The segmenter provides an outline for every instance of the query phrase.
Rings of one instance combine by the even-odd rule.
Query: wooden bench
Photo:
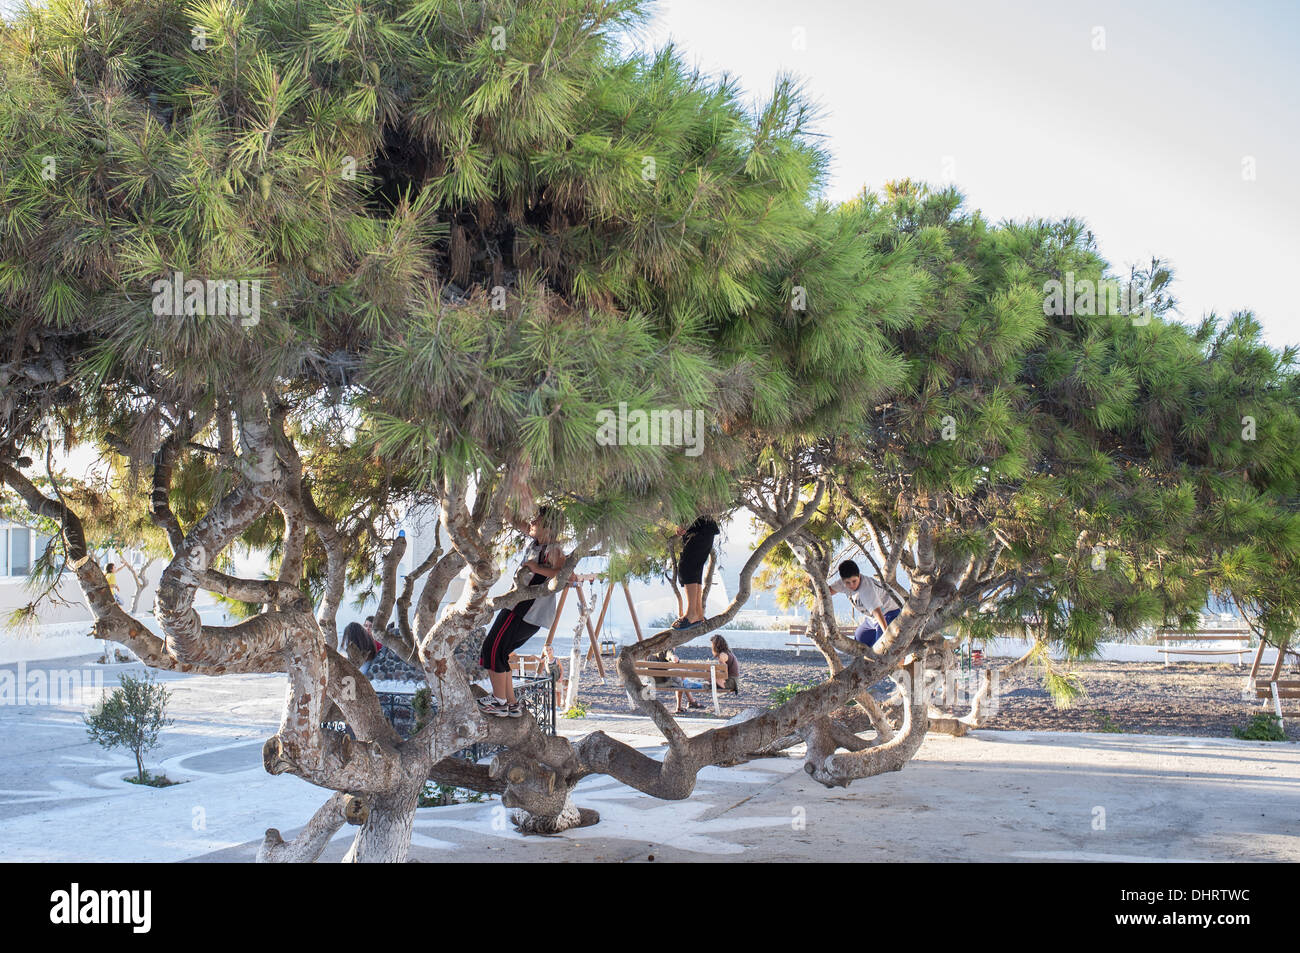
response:
[[[796,648],[796,657],[800,656],[802,647],[816,648],[816,644],[810,640],[804,641],[808,628],[807,624],[790,624],[788,631],[789,635],[795,637],[795,641],[784,643],[788,646]],[[851,641],[856,630],[856,626],[839,625],[838,630],[840,635]]]
[[[657,691],[671,692],[686,691],[698,691],[704,689],[689,689],[679,686],[657,684],[653,679],[691,679],[703,682],[705,686],[711,690],[715,714],[721,715],[717,687],[712,676],[713,671],[720,666],[718,662],[673,662],[643,661],[634,664],[634,673],[643,680],[650,679],[649,684]]]
[[[1244,656],[1249,650],[1250,634],[1239,629],[1210,629],[1206,630],[1186,631],[1163,630],[1156,633],[1157,642],[1164,643],[1157,648],[1164,656],[1163,666],[1167,667],[1170,655],[1215,656],[1236,655],[1238,664],[1243,664]],[[1172,642],[1192,642],[1198,644],[1212,642],[1239,642],[1239,647],[1199,648],[1195,647],[1181,648],[1168,645]]]
[[[1276,697],[1289,699],[1300,698],[1300,679],[1279,679],[1269,682],[1256,682],[1255,687],[1255,694],[1257,698],[1268,699],[1274,697],[1273,687],[1276,686]]]
[[[1266,677],[1260,677],[1260,671],[1264,653],[1269,644],[1261,639],[1246,681],[1247,690],[1253,689],[1255,698],[1264,699],[1266,708],[1269,700],[1273,702],[1274,711],[1281,724],[1283,716],[1281,700],[1300,698],[1300,679],[1281,679],[1282,670],[1288,650],[1279,649],[1271,673]]]

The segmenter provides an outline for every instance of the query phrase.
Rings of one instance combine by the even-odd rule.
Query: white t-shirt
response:
[[[847,596],[852,606],[866,616],[871,617],[876,609],[880,609],[883,614],[901,607],[893,594],[873,578],[860,575],[860,584],[856,591],[850,590],[842,578],[829,586],[831,593],[841,593]]]

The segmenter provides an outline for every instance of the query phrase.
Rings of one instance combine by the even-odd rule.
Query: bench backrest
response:
[[[702,662],[698,663],[686,662],[657,662],[646,661],[635,663],[634,668],[635,675],[659,678],[686,677],[693,677],[701,675],[707,675],[711,669],[717,667],[718,663],[714,662]]]
[[[546,665],[543,655],[517,655],[513,653],[508,657],[512,670],[518,670],[521,675],[546,675]],[[564,661],[557,658],[557,662],[560,666],[562,676],[564,671]]]
[[[791,624],[788,629],[789,635],[798,636],[806,635],[808,628],[806,624]],[[849,625],[838,625],[840,635],[851,636],[856,631],[856,627]]]
[[[1212,630],[1180,631],[1162,631],[1156,633],[1156,638],[1161,641],[1250,641],[1251,634],[1237,630]]]

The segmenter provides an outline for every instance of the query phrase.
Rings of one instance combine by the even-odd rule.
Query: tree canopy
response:
[[[810,776],[834,785],[902,766],[923,739],[930,715],[919,691],[906,698],[897,735],[864,690],[889,672],[919,676],[951,625],[976,633],[1021,628],[1086,655],[1104,631],[1187,617],[1213,596],[1236,599],[1267,638],[1286,641],[1300,609],[1296,350],[1270,350],[1249,313],[1187,327],[1173,319],[1172,273],[1158,262],[1128,275],[1146,310],[1055,309],[1049,287],[1117,278],[1081,221],[989,222],[956,192],[904,181],[835,206],[822,198],[827,161],[805,93],[786,77],[754,108],[734,81],[692,71],[674,49],[628,55],[617,41],[646,14],[637,0],[507,2],[255,0],[50,0],[0,27],[0,329],[0,477],[28,510],[61,530],[63,557],[87,596],[98,637],[127,643],[150,666],[200,673],[286,672],[293,691],[263,761],[335,792],[295,843],[268,834],[263,859],[311,859],[346,820],[360,825],[351,860],[404,859],[419,791],[430,777],[501,794],[525,827],[554,831],[592,820],[569,797],[581,777],[604,772],[659,798],[689,797],[700,769],[802,741]],[[611,554],[622,571],[647,575],[664,557],[664,525],[745,510],[766,527],[729,605],[698,630],[661,632],[623,650],[617,667],[630,696],[669,741],[660,761],[597,731],[577,741],[543,735],[532,720],[485,721],[458,651],[495,611],[567,585],[582,555]],[[689,738],[635,676],[634,664],[732,619],[763,564],[801,573],[832,678],[778,706]],[[398,621],[397,647],[423,669],[438,710],[409,740],[395,734],[366,679],[338,649],[337,615],[348,584],[376,586],[376,622]],[[874,651],[838,636],[826,586],[834,550],[859,544],[904,608]],[[168,552],[154,608],[162,639],[111,599],[93,541],[128,527]],[[556,579],[493,597],[508,526],[549,503],[570,557]],[[685,453],[681,439],[602,441],[602,413],[699,417],[698,453]],[[42,468],[54,445],[100,452],[114,477],[108,494]],[[438,547],[401,581],[399,521],[416,508],[438,515]],[[227,556],[240,543],[272,554],[274,579],[238,578]],[[231,626],[204,625],[193,606],[200,589],[247,608]],[[453,757],[480,739],[506,746],[489,766]],[[459,600],[440,611],[453,578],[468,579]]]

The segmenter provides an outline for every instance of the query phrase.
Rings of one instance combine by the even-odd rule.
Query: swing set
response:
[[[580,676],[590,662],[595,661],[602,685],[607,679],[602,648],[609,645],[609,656],[613,655],[614,644],[612,640],[601,641],[600,636],[612,596],[612,585],[607,578],[603,592],[598,595],[594,579],[587,579],[588,592],[584,592],[581,582],[571,580],[561,593],[545,644],[544,653],[548,649],[555,653],[552,647],[562,613],[570,591],[575,589],[579,605],[579,619],[575,626],[569,660],[567,683],[563,705],[564,710],[571,710],[577,702]],[[643,634],[628,585],[624,581],[620,585],[625,597],[638,642],[643,641]],[[589,643],[584,657],[582,651],[582,635],[585,628]],[[594,626],[590,616],[598,610],[597,618]]]

